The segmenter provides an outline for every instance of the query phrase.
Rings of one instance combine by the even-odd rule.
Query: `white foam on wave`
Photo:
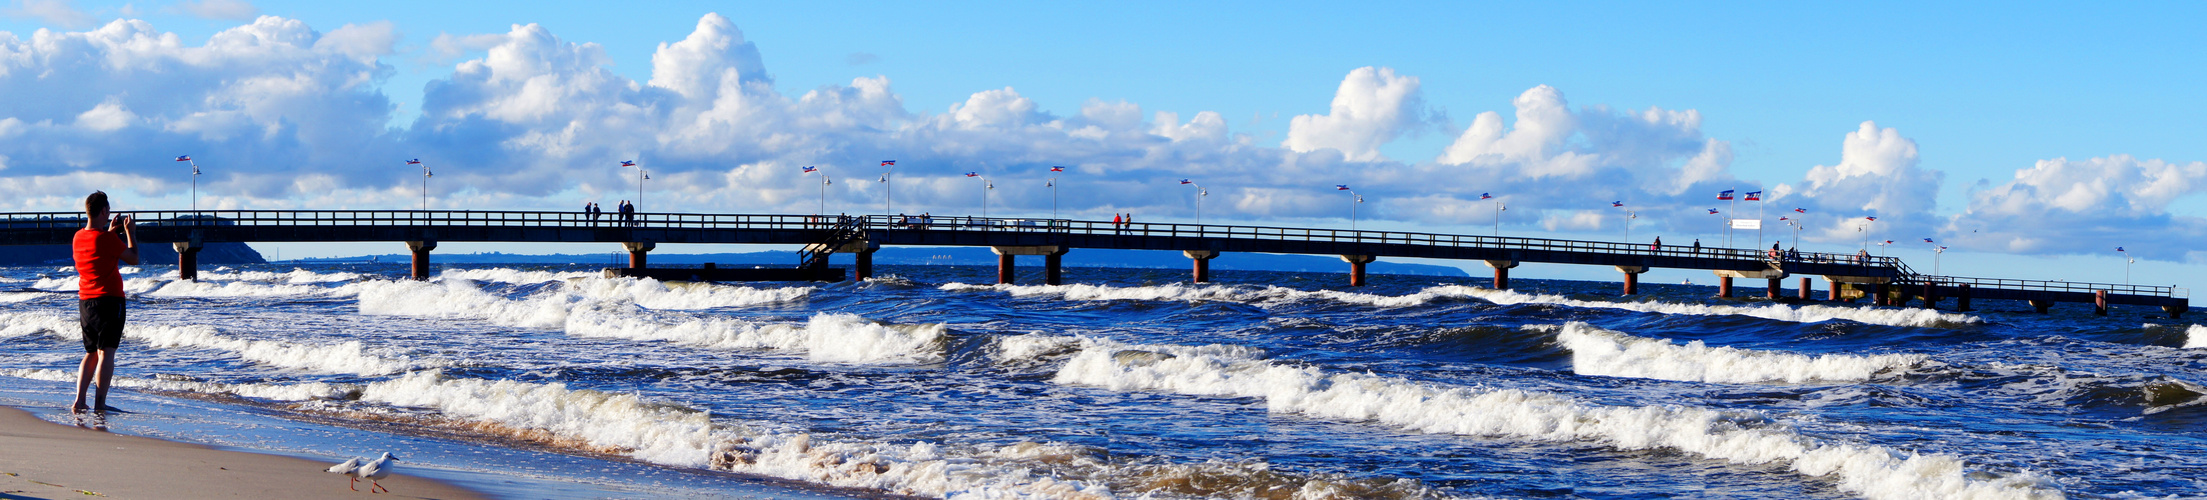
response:
[[[568,281],[567,288],[582,295],[598,300],[622,300],[653,309],[677,309],[686,310],[722,307],[744,307],[795,301],[807,297],[815,288],[809,287],[759,288],[743,286],[729,286],[698,283],[694,284],[672,285],[652,279],[620,279],[587,278]]]
[[[319,273],[301,268],[296,268],[288,272],[252,271],[228,271],[226,267],[224,271],[209,272],[201,271],[197,278],[202,281],[240,281],[277,282],[297,284],[333,283],[355,281],[362,279],[364,275],[348,272]]]
[[[48,293],[36,292],[0,292],[0,304],[12,304],[31,301],[50,296]]]
[[[1590,308],[1604,308],[1677,315],[1738,315],[1788,322],[1811,323],[1840,319],[1869,324],[1917,327],[1937,327],[1984,322],[1981,318],[1972,315],[1944,313],[1929,309],[1914,308],[1841,307],[1818,305],[1791,306],[1775,303],[1757,306],[1709,305],[1659,302],[1620,302],[1577,300],[1557,295],[1533,294],[1458,285],[1445,285],[1426,289],[1427,293],[1472,297],[1500,304],[1538,303]]]
[[[712,468],[846,487],[875,489],[895,494],[945,497],[956,491],[960,498],[1037,498],[1108,497],[1110,492],[1083,484],[1037,477],[1020,469],[1006,470],[989,453],[953,452],[933,443],[840,442],[818,439],[807,433],[776,430],[740,422],[716,425],[707,412],[671,404],[648,402],[634,395],[570,388],[565,385],[452,378],[427,370],[365,385],[360,399],[401,406],[433,409],[447,416],[494,423],[584,440],[593,446],[616,449],[638,459],[674,466]]]
[[[118,376],[113,379],[115,386],[138,389],[231,395],[277,401],[299,401],[345,397],[359,390],[358,385],[315,382],[292,384],[235,384],[200,381],[187,378],[159,376],[148,378]],[[52,369],[0,369],[0,376],[73,383],[77,378],[74,372]]]
[[[203,298],[226,297],[275,297],[298,296],[347,296],[357,293],[357,289],[349,286],[328,286],[289,284],[274,284],[246,281],[190,281],[178,280],[169,282],[139,295],[158,297],[186,297]]]
[[[361,341],[349,341],[333,344],[309,344],[277,341],[240,339],[223,335],[214,327],[205,325],[171,325],[134,321],[125,323],[124,339],[143,342],[155,348],[202,348],[229,351],[244,359],[265,365],[325,373],[380,375],[427,367],[449,365],[447,360],[420,358],[404,361],[371,354]],[[0,338],[40,334],[81,341],[82,332],[75,318],[44,312],[0,313]]]
[[[446,279],[462,279],[476,281],[488,281],[519,284],[525,284],[567,280],[571,278],[584,278],[601,277],[603,273],[579,271],[560,272],[544,271],[528,271],[506,268],[482,268],[478,269],[446,269],[438,275]]]
[[[1066,300],[1087,301],[1129,300],[1146,301],[1217,301],[1246,303],[1263,307],[1268,307],[1305,300],[1326,300],[1386,307],[1404,307],[1424,304],[1435,296],[1428,294],[1416,294],[1405,296],[1391,296],[1322,290],[1306,291],[1269,285],[1260,287],[1241,285],[1190,285],[1177,283],[1153,286],[1126,287],[1084,284],[1062,285],[978,285],[948,282],[938,288],[947,291],[996,291],[1018,296],[1059,296]]]
[[[1881,446],[1827,441],[1808,437],[1758,412],[1717,410],[1679,406],[1616,406],[1592,404],[1550,393],[1481,387],[1451,387],[1359,373],[1327,373],[1316,368],[1270,362],[1261,350],[1239,346],[1130,345],[1090,338],[1053,378],[1055,383],[1128,391],[1147,390],[1196,395],[1261,398],[1273,412],[1294,413],[1353,422],[1376,422],[1418,432],[1499,437],[1552,442],[1598,442],[1626,450],[1670,449],[1741,464],[1782,462],[1803,475],[1832,477],[1841,489],[1875,499],[1966,498],[2061,498],[2046,480],[2028,472],[2010,475],[1971,470],[1964,461],[1949,455],[1905,452]]]
[[[1572,352],[1572,371],[1584,375],[1641,378],[1693,382],[1728,383],[1792,383],[1865,381],[1886,370],[1903,370],[1927,360],[1928,356],[1909,354],[1852,355],[1833,354],[1810,356],[1791,352],[1747,350],[1724,347],[1710,347],[1698,340],[1679,345],[1665,339],[1645,338],[1595,327],[1583,322],[1570,322],[1563,325],[1529,325],[1524,329],[1552,333],[1560,344]]]
[[[73,275],[68,277],[54,278],[41,278],[32,284],[31,288],[50,291],[65,292],[76,292],[80,289],[79,278]],[[124,288],[126,293],[132,295],[140,294],[153,290],[171,279],[165,278],[124,278]]]
[[[672,342],[716,349],[803,349],[811,361],[843,363],[925,363],[943,360],[946,337],[944,325],[884,325],[847,313],[817,313],[802,326],[753,322],[735,318],[677,317],[649,311],[630,301],[635,293],[600,292],[597,299],[568,288],[543,291],[520,299],[510,299],[485,291],[467,279],[447,279],[437,282],[363,282],[358,304],[362,313],[430,317],[473,318],[513,327],[557,329],[575,335]]]

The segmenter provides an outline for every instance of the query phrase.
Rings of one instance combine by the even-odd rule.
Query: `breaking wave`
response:
[[[1707,346],[1697,339],[1680,346],[1667,340],[1638,337],[1592,326],[1582,322],[1572,322],[1562,325],[1532,325],[1525,329],[1554,333],[1558,343],[1571,351],[1573,372],[1585,375],[1640,378],[1692,382],[1727,383],[1793,383],[1866,381],[1887,370],[1904,370],[1927,360],[1926,356],[1909,354],[1855,355],[1832,354],[1817,356],[1778,351],[1759,351]]]

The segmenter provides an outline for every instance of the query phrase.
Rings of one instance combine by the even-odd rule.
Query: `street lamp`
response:
[[[1347,185],[1337,185],[1337,190],[1344,191],[1349,191],[1353,198],[1351,206],[1351,213],[1352,231],[1356,231],[1356,207],[1363,202],[1363,198]]]
[[[2124,248],[2119,246],[2117,249],[2118,252],[2123,254],[2126,260],[2125,273],[2125,286],[2129,285],[2131,282],[2131,264],[2135,264],[2135,258],[2129,254],[2127,252]]]
[[[1052,219],[1058,219],[1058,190],[1056,184],[1057,176],[1053,175],[1045,186],[1051,189],[1053,205]],[[1064,167],[1060,166],[1052,166],[1049,171],[1055,173],[1064,171]]]
[[[1858,232],[1863,233],[1864,239],[1864,243],[1862,248],[1865,252],[1870,243],[1870,234],[1868,231],[1869,226],[1878,219],[1874,216],[1866,216],[1863,223],[1858,226]],[[1884,244],[1881,244],[1881,256],[1883,256],[1883,248]],[[1885,244],[1890,244],[1889,239]]]
[[[1624,241],[1629,243],[1630,225],[1632,220],[1636,218],[1636,213],[1628,208],[1624,228],[1625,232]],[[1612,208],[1621,208],[1625,206],[1621,201],[1613,201]]]
[[[1499,238],[1499,218],[1500,212],[1505,211],[1506,207],[1503,202],[1499,201],[1493,202],[1495,206],[1493,222],[1494,222],[1494,235]],[[1485,200],[1495,198],[1489,193],[1482,193],[1480,199]]]
[[[1196,224],[1201,225],[1201,212],[1202,200],[1207,194],[1207,190],[1203,189],[1200,185],[1195,183],[1189,179],[1181,179],[1179,183],[1183,185],[1192,185],[1199,191],[1195,200],[1196,218]]]
[[[633,206],[639,207],[634,211],[640,213],[640,205],[643,204],[643,181],[649,179],[648,175],[642,167],[633,161],[623,161],[619,163],[621,167],[636,167],[638,174],[638,178],[637,182],[638,192],[637,201]]]
[[[993,184],[976,172],[969,171],[963,175],[969,178],[977,178],[982,180],[984,184],[981,196],[981,215],[983,219],[987,218],[987,195],[989,191],[993,189]]]
[[[196,214],[196,179],[201,173],[194,160],[188,155],[177,156],[175,161],[188,162],[192,168],[191,197],[192,211]]]
[[[894,215],[893,208],[893,184],[891,181],[894,167],[897,163],[893,160],[884,160],[879,165],[885,168],[884,172],[878,181],[884,184],[885,206],[884,216],[886,217]]]
[[[426,212],[427,206],[427,193],[426,182],[432,175],[430,167],[417,158],[405,161],[409,165],[421,165],[423,172],[422,186],[421,190],[422,202],[422,210]]]
[[[806,166],[802,168],[803,173],[808,173],[820,172],[822,178],[820,189],[819,207],[816,211],[816,217],[824,215],[824,210],[825,188],[832,183],[828,175],[824,172],[819,171],[818,167],[814,166]]]

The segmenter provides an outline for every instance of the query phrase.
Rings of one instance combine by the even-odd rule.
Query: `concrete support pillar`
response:
[[[1219,255],[1219,252],[1211,250],[1188,250],[1183,252],[1184,256],[1193,260],[1193,283],[1206,283],[1210,281],[1210,272],[1208,262]]]
[[[1875,285],[1871,299],[1871,305],[1882,306],[1890,305],[1890,293],[1892,286],[1886,283],[1879,283]]]
[[[623,242],[622,245],[629,253],[629,268],[634,269],[643,269],[647,267],[647,256],[648,252],[655,249],[657,243],[649,241],[641,242]]]
[[[1013,284],[1015,280],[1015,275],[1016,256],[1013,254],[998,254],[998,263],[997,284]]]
[[[1733,278],[1729,276],[1719,276],[1719,285],[1718,298],[1734,298],[1733,283]]]
[[[2180,319],[2182,315],[2188,310],[2188,305],[2163,305],[2161,307],[2164,312],[2168,314],[2171,319]]]
[[[1956,311],[1971,311],[1972,286],[1966,283],[1959,285],[1957,292],[1957,300]]]
[[[1837,302],[1843,301],[1844,294],[1842,292],[1843,286],[1840,282],[1831,280],[1827,276],[1827,282],[1828,288],[1826,301]]]
[[[1048,285],[1061,285],[1062,269],[1062,256],[1066,253],[1066,249],[1062,249],[1056,252],[1045,255],[1045,283]]]
[[[1811,277],[1801,277],[1798,289],[1798,299],[1805,301],[1813,301],[1812,295],[1813,285]]]
[[[1350,286],[1366,286],[1366,268],[1367,264],[1376,260],[1376,257],[1371,255],[1340,255],[1343,260],[1351,265],[1350,282]]]
[[[1936,309],[1938,301],[1940,297],[1938,287],[1935,282],[1927,282],[1923,284],[1921,296],[1923,298],[1926,308]]]
[[[412,254],[411,279],[418,281],[424,281],[429,278],[430,270],[430,252],[437,247],[437,242],[432,240],[423,240],[421,241],[406,241],[405,243]]]
[[[854,259],[854,268],[855,280],[862,281],[869,279],[873,276],[872,269],[872,256],[876,250],[873,249],[865,249],[853,253]]]
[[[2095,290],[2094,295],[2095,315],[2104,316],[2108,314],[2109,303],[2107,290]]]
[[[1487,260],[1484,262],[1494,270],[1494,284],[1493,288],[1496,290],[1506,290],[1509,286],[1509,270],[1518,266],[1519,262],[1512,260]]]
[[[179,279],[187,281],[196,281],[197,269],[196,257],[204,245],[196,241],[186,241],[184,242],[174,242],[172,245],[178,255]]]
[[[1620,272],[1624,274],[1623,295],[1630,296],[1638,294],[1638,275],[1647,271],[1648,268],[1644,266],[1613,266]]]
[[[1781,296],[1782,282],[1783,278],[1777,277],[1772,277],[1767,279],[1766,294],[1766,298],[1771,299],[1777,299]]]
[[[2030,306],[2034,308],[2037,313],[2043,314],[2047,314],[2054,301],[2047,299],[2030,299],[2026,301]]]
[[[1058,258],[1066,252],[1068,248],[1057,246],[996,246],[991,248],[992,252],[999,256],[998,263],[998,284],[1012,284],[1015,279],[1015,256],[1024,255],[1039,255],[1046,256],[1047,265],[1046,280],[1051,284],[1057,284],[1059,263]]]

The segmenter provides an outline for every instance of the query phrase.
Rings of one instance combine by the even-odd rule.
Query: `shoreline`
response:
[[[324,471],[331,464],[278,455],[218,449],[202,445],[125,434],[49,422],[27,410],[11,406],[0,406],[0,448],[10,452],[0,455],[0,498],[43,498],[101,496],[119,498],[201,498],[226,497],[290,498],[369,494],[366,480],[359,491],[350,491],[348,478]],[[402,465],[389,477],[380,481],[393,498],[484,499],[489,496],[448,482],[411,475]]]

